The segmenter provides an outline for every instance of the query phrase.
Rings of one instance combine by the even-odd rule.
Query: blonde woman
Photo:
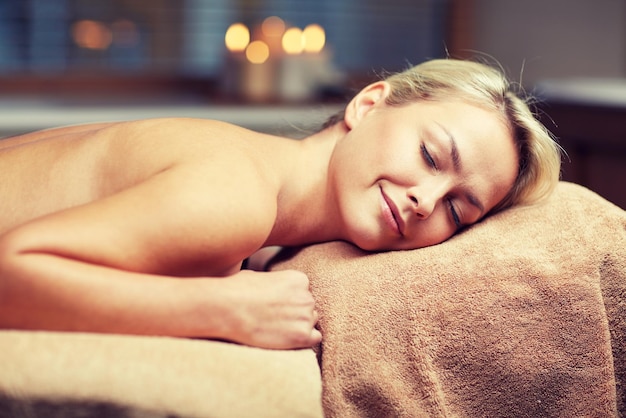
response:
[[[511,205],[532,203],[549,193],[559,178],[559,148],[498,71],[482,64],[451,60],[434,60],[365,87],[325,129],[303,140],[297,141],[261,134],[212,120],[164,119],[58,128],[0,141],[0,165],[4,171],[0,185],[0,328],[103,332],[214,338],[255,346],[280,349],[312,346],[321,340],[307,277],[298,271],[264,272],[241,270],[242,261],[265,246],[292,246],[344,239],[368,251],[405,250],[441,243],[465,227]]]

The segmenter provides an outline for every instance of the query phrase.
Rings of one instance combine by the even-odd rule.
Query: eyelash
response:
[[[451,199],[447,199],[450,212],[455,225],[459,230],[462,226],[458,214],[455,209]]]
[[[436,163],[424,144],[421,144],[420,148],[422,154],[428,165],[437,170],[438,168]]]
[[[421,144],[420,148],[422,153],[423,157],[429,166],[430,166],[436,170],[438,170],[438,167],[434,159],[428,151],[428,150],[424,144]],[[451,199],[447,199],[448,204],[450,213],[454,223],[458,230],[462,227],[459,216],[455,209]]]

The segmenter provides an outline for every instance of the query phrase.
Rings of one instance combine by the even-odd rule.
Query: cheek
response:
[[[453,236],[455,231],[445,219],[435,218],[432,217],[427,220],[418,222],[415,227],[415,231],[407,249],[425,247],[441,243]]]

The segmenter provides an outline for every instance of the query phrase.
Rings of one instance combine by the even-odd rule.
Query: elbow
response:
[[[24,281],[22,278],[28,276],[24,274],[24,264],[22,255],[24,251],[23,242],[19,233],[11,233],[0,236],[0,328],[11,328],[15,326],[19,319],[16,313],[16,308],[22,304],[24,299],[24,294],[23,289]]]
[[[19,256],[25,252],[25,241],[22,234],[17,230],[0,236],[0,286],[13,276],[12,271]]]
[[[0,301],[4,302],[3,297],[5,285],[8,280],[12,277],[11,271],[17,257],[21,251],[18,243],[20,239],[16,239],[14,232],[0,236]],[[0,303],[1,307],[3,303]]]

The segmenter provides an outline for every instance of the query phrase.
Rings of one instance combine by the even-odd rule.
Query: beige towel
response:
[[[488,219],[443,244],[414,251],[366,254],[345,243],[329,243],[306,248],[274,269],[294,268],[308,273],[321,315],[319,326],[325,337],[318,351],[322,369],[324,413],[329,417],[604,417],[626,415],[626,213],[588,190],[574,184],[560,183],[553,197],[542,205],[512,209]]]
[[[293,350],[289,351],[267,350],[220,342],[169,338],[69,333],[2,331],[0,335],[0,417],[15,418],[129,418],[202,417],[221,418],[244,417],[299,417],[322,418],[321,383],[318,366],[312,350]]]

